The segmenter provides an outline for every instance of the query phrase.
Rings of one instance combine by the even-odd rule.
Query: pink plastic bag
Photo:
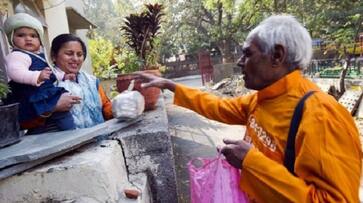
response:
[[[239,188],[239,182],[240,174],[238,170],[230,165],[220,154],[217,158],[213,159],[203,158],[199,158],[189,161],[188,166],[189,173],[190,179],[190,184],[191,202],[194,203],[248,203],[248,200],[246,196]],[[202,162],[202,166],[198,167],[192,164],[198,160]]]

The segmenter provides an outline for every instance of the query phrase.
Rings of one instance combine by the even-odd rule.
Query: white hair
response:
[[[306,29],[292,16],[288,15],[275,15],[268,18],[264,20],[255,28],[248,34],[246,41],[252,40],[256,37],[258,37],[262,51],[265,53],[272,53],[276,44],[279,44],[283,46],[287,49],[287,62],[294,66],[293,69],[299,68],[304,69],[309,65],[312,55],[312,41],[310,35]]]

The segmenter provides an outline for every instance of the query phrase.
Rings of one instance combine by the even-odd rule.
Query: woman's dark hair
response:
[[[72,34],[61,34],[59,35],[53,39],[51,47],[51,54],[52,56],[56,56],[64,44],[72,41],[76,41],[80,43],[81,45],[84,56],[85,59],[87,55],[87,51],[85,43],[77,36],[76,36]]]

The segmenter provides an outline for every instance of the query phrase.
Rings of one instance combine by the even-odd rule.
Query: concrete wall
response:
[[[66,5],[64,1],[62,0],[44,0],[44,7],[47,8],[44,12],[46,21],[48,25],[48,35],[50,43],[57,35],[64,33],[69,33],[68,21],[67,18],[66,9]]]
[[[129,174],[134,175],[145,173],[148,175],[150,187],[154,202],[163,203],[176,203],[177,201],[176,177],[175,168],[174,153],[173,153],[170,134],[168,128],[168,123],[164,100],[161,96],[157,104],[157,109],[153,111],[149,111],[145,113],[143,119],[136,125],[131,126],[115,133],[114,138],[120,140],[123,148],[126,162]]]
[[[117,202],[121,197],[123,189],[132,186],[127,181],[127,174],[121,149],[117,141],[104,141],[98,144],[93,144],[80,148],[74,153],[62,157],[17,176],[13,176],[0,182],[0,202],[39,202],[49,200],[56,200],[60,201],[67,200],[76,200],[85,197],[92,199],[97,202]]]
[[[73,8],[78,11],[81,15],[84,15],[84,5],[83,0],[66,0],[65,2],[66,6],[69,6]]]
[[[80,14],[84,15],[84,4],[82,0],[69,0],[65,1],[61,0],[45,0],[44,3],[45,7],[53,7],[45,10],[45,15],[46,21],[48,25],[48,32],[49,44],[57,35],[65,33],[70,33],[74,34],[78,36],[85,42],[86,46],[88,46],[88,37],[86,36],[88,29],[76,30],[71,28],[73,27],[69,27],[69,23],[67,19],[66,7],[69,6],[77,10]],[[91,74],[93,74],[91,58],[89,54],[88,55],[84,62],[81,69]]]
[[[84,8],[84,4],[83,0],[67,0],[65,1],[66,7],[71,7],[77,11],[80,14],[84,16],[85,16]],[[75,34],[81,38],[85,43],[87,47],[87,50],[89,50],[88,45],[88,40],[89,40],[87,36],[88,29],[79,29],[75,30],[70,27],[70,33]],[[92,60],[91,59],[90,54],[88,54],[82,66],[82,70],[87,72],[88,73],[93,74],[92,64]]]
[[[100,143],[92,144],[78,149],[73,152],[48,162],[21,174],[0,180],[0,203],[31,202],[37,203],[46,202],[59,202],[63,201],[77,203],[119,203],[123,202],[128,203],[136,202],[141,203],[157,202],[164,203],[173,203],[177,201],[176,179],[174,158],[163,96],[160,96],[156,110],[145,112],[139,122],[126,128],[115,132]],[[125,197],[124,189],[132,189],[140,192],[138,199],[133,200]]]

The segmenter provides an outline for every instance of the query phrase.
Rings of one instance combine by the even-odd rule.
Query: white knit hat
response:
[[[15,30],[22,27],[26,27],[34,29],[38,33],[41,44],[44,46],[44,32],[43,27],[40,21],[32,16],[28,14],[24,13],[18,13],[14,15],[7,18],[4,24],[4,30],[7,36],[9,44],[14,47],[13,41],[13,37],[14,31]]]
[[[45,57],[45,59],[48,64],[48,65],[54,73],[58,71],[53,67],[53,66],[49,59],[45,48],[44,47],[44,31],[43,26],[39,20],[28,14],[24,13],[18,13],[14,15],[7,18],[4,24],[4,30],[7,36],[9,44],[13,47],[14,47],[13,40],[14,31],[19,28],[24,27],[26,27],[34,29],[38,33],[41,45],[43,46],[43,50]]]

